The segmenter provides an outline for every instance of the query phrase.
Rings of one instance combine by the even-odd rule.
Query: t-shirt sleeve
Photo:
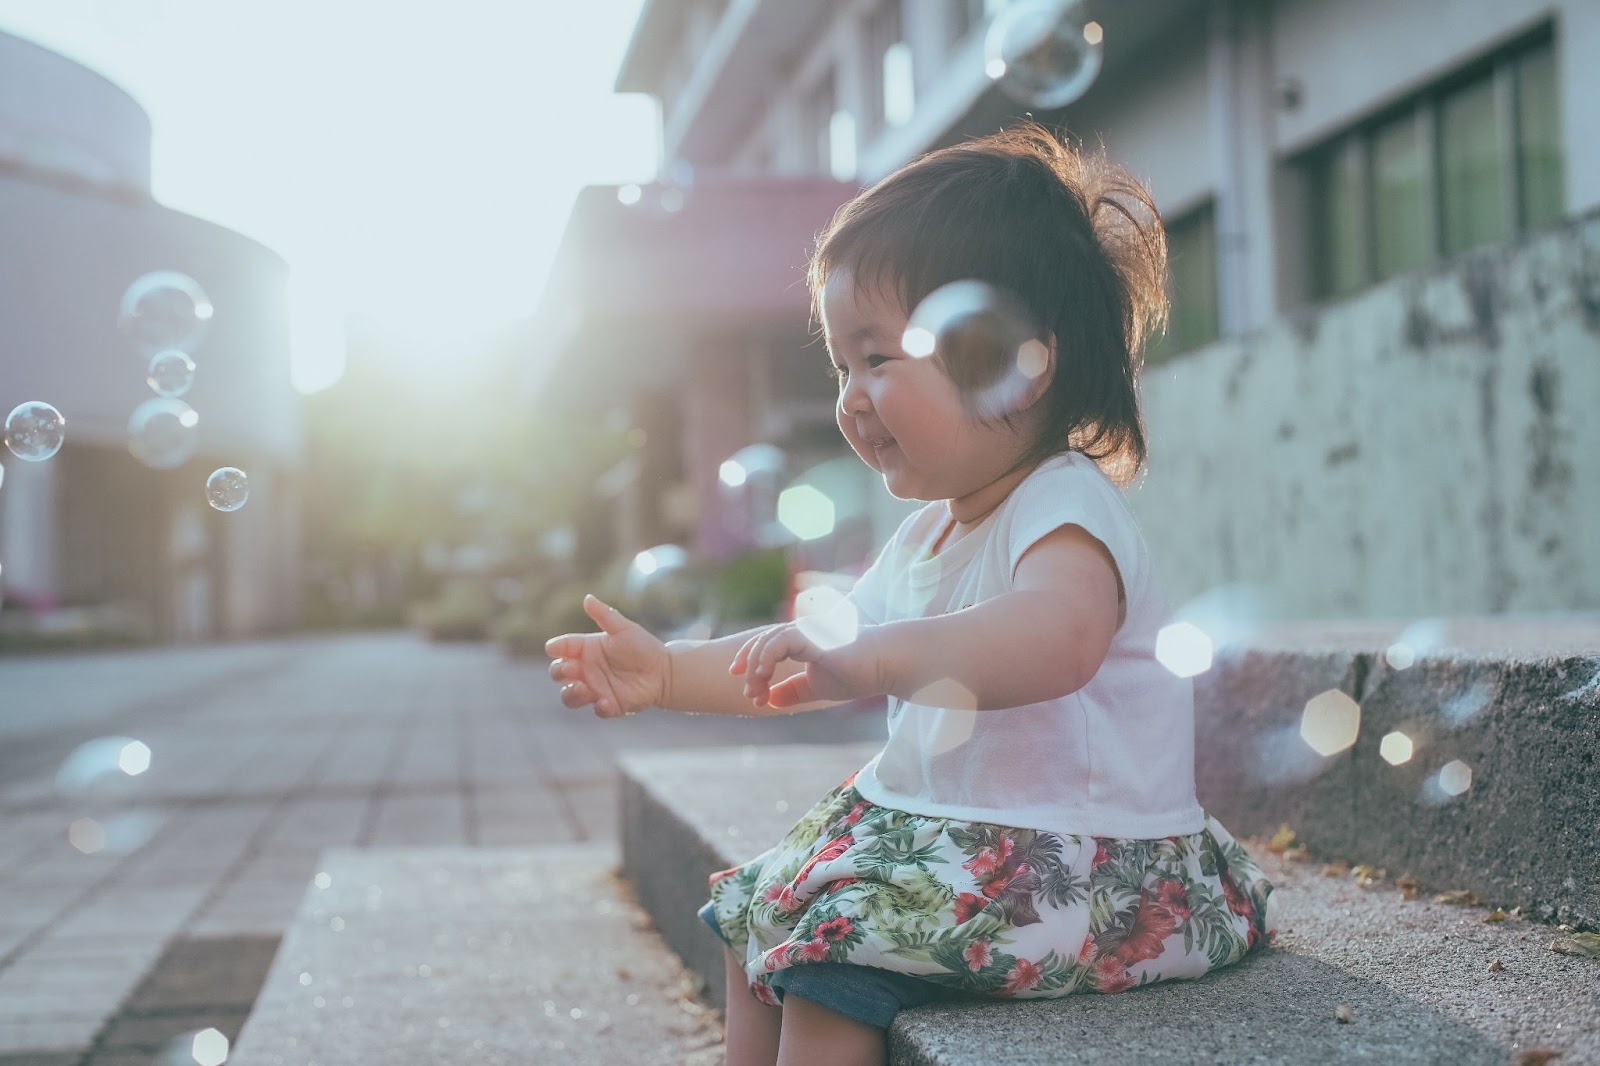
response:
[[[1141,580],[1141,535],[1114,486],[1088,471],[1069,466],[1042,471],[1018,487],[1019,498],[1011,517],[1007,538],[1009,574],[1012,580],[1023,556],[1032,545],[1058,527],[1078,524],[1108,548],[1119,572],[1125,598],[1131,600]]]

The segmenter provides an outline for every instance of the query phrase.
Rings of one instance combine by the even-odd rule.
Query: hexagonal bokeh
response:
[[[1315,752],[1326,757],[1336,754],[1353,746],[1359,733],[1360,705],[1343,691],[1330,689],[1314,697],[1307,703],[1303,712],[1300,730],[1301,737]]]

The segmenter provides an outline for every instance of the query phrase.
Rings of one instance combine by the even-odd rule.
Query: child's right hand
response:
[[[620,717],[665,702],[669,663],[667,647],[651,633],[593,595],[586,595],[583,604],[586,613],[602,628],[599,634],[565,634],[548,640],[544,650],[553,660],[548,671],[552,679],[562,684],[561,697],[564,706],[575,708],[593,704],[597,718]]]

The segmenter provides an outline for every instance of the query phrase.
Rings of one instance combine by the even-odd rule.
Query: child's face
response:
[[[835,415],[843,435],[860,458],[883,477],[890,494],[902,499],[957,501],[983,491],[1011,469],[1027,443],[1027,436],[1005,426],[989,427],[974,420],[965,408],[958,390],[935,359],[907,356],[900,344],[910,316],[893,293],[864,289],[858,292],[850,271],[835,271],[825,282],[821,307],[825,339],[834,365],[842,374]]]

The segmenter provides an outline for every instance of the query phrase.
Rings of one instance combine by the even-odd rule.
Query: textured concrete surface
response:
[[[1524,650],[1491,654],[1439,649],[1398,670],[1380,652],[1325,650],[1349,635],[1340,628],[1318,640],[1308,628],[1295,640],[1303,650],[1224,649],[1210,670],[1196,678],[1197,792],[1202,803],[1236,833],[1267,835],[1286,822],[1316,854],[1408,873],[1425,886],[1461,887],[1507,907],[1520,906],[1540,917],[1600,930],[1600,853],[1595,834],[1600,822],[1600,654],[1539,655],[1536,633],[1509,633],[1504,639]],[[1308,701],[1331,689],[1344,693],[1359,707],[1359,732],[1350,748],[1325,757],[1307,746],[1300,733]],[[1394,765],[1381,754],[1385,736],[1398,731],[1413,744],[1409,759]],[[1471,774],[1463,791],[1451,796],[1440,773],[1452,763]],[[1579,629],[1551,634],[1550,644],[1578,646],[1593,636]]]
[[[881,734],[882,714],[835,710],[800,716],[739,718],[654,712],[612,722],[563,708],[541,662],[507,660],[488,645],[431,646],[407,634],[359,634],[215,646],[0,659],[0,1066],[61,1057],[74,1066],[128,1066],[130,1055],[149,1057],[162,1025],[180,1018],[235,1031],[249,1000],[148,1004],[145,989],[216,971],[204,945],[276,942],[286,928],[325,847],[541,845],[618,839],[617,752],[715,744],[761,744]],[[150,747],[150,768],[132,779],[103,764],[85,778],[59,773],[79,744],[120,734]],[[87,816],[106,825],[106,848],[86,855],[68,842],[68,825]]]
[[[721,1030],[714,1010],[694,998],[695,981],[657,934],[618,874],[615,845],[593,844],[520,849],[390,849],[329,851],[320,863],[326,878],[311,886],[287,934],[259,999],[228,1062],[234,1066],[331,1066],[561,1063],[576,1066],[713,1066],[721,1061]]]
[[[1531,1045],[1563,1049],[1566,1062],[1600,1062],[1600,961],[1556,954],[1548,946],[1561,932],[1531,921],[1484,922],[1488,908],[1436,904],[1428,894],[1404,901],[1393,870],[1365,889],[1345,870],[1326,877],[1319,861],[1281,861],[1261,839],[1240,838],[1279,888],[1270,899],[1269,920],[1280,931],[1276,949],[1200,981],[1157,986],[1116,996],[1082,996],[1049,1003],[998,1003],[922,1008],[902,1014],[891,1034],[894,1064],[1124,1063],[1130,1061],[1292,1063],[1346,1062],[1504,1064]],[[714,999],[722,1003],[720,946],[695,916],[709,872],[747,860],[775,842],[801,812],[856,765],[865,748],[801,746],[745,753],[731,749],[627,755],[623,760],[626,871],[650,871],[652,889],[639,897],[668,941],[702,971]],[[1333,1013],[1342,1003],[1355,1011],[1355,1023],[1339,1023]]]

